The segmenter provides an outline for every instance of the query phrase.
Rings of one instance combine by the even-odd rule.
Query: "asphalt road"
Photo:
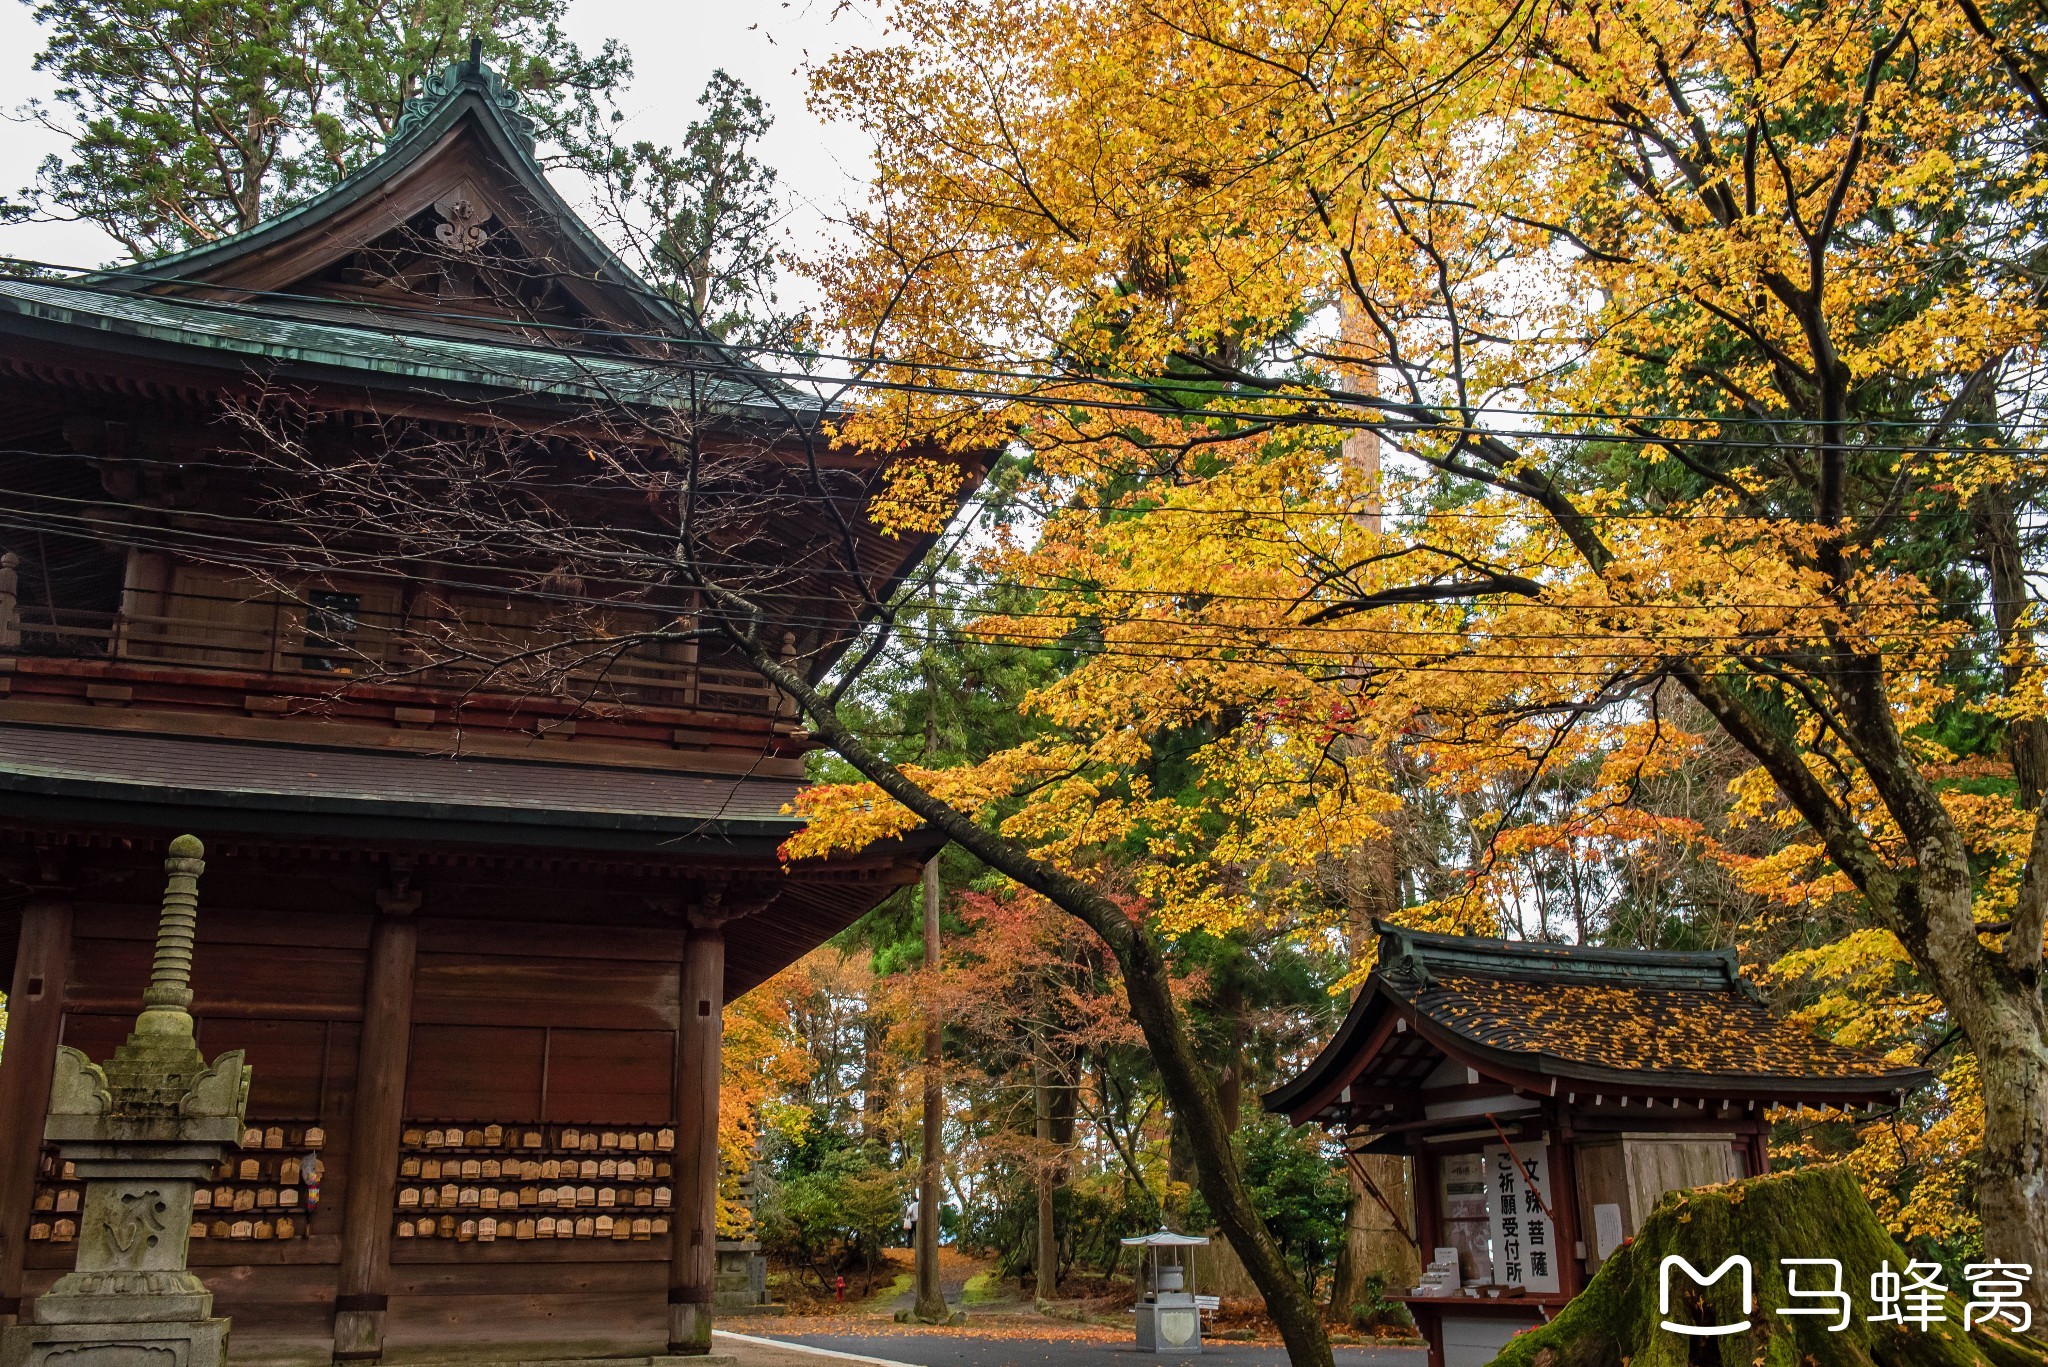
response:
[[[1086,1340],[1037,1340],[957,1336],[935,1333],[884,1335],[783,1334],[770,1331],[760,1337],[923,1367],[1286,1367],[1287,1356],[1281,1347],[1238,1343],[1209,1343],[1198,1355],[1142,1354],[1130,1346]],[[1423,1367],[1427,1352],[1420,1348],[1363,1348],[1338,1346],[1334,1350],[1337,1367]],[[820,1358],[821,1367],[832,1360]]]

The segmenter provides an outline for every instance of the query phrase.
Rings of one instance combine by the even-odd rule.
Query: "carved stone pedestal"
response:
[[[33,1320],[0,1333],[0,1361],[11,1367],[222,1367],[230,1322],[212,1316],[212,1295],[185,1266],[194,1182],[207,1178],[219,1150],[209,1146],[205,1155],[184,1161],[118,1143],[65,1143],[62,1150],[87,1182],[77,1266],[35,1303]]]
[[[49,1325],[17,1326],[7,1331],[8,1352],[21,1352],[20,1362],[40,1367],[224,1367],[229,1325],[225,1318],[161,1324],[126,1323],[119,1325]]]

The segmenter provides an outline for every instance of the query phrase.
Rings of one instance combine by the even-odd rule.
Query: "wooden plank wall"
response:
[[[488,953],[476,945],[476,923],[423,921],[414,1007],[414,1035],[406,1109],[409,1118],[507,1123],[535,1121],[622,1125],[667,1125],[674,1119],[673,1052],[678,1019],[680,945],[675,936],[647,931],[525,927],[504,933]]]
[[[423,907],[406,1107],[408,1119],[649,1126],[673,1124],[681,934],[642,929],[523,925],[434,915]],[[333,1301],[371,911],[359,915],[208,905],[202,917],[193,1007],[205,1053],[244,1048],[255,1071],[250,1119],[320,1123],[327,1131],[326,1176],[312,1237],[286,1242],[195,1242],[194,1264],[241,1328],[324,1323]],[[403,1297],[645,1296],[657,1317],[666,1276],[668,1240],[610,1245],[581,1241],[556,1245],[408,1243],[394,1253],[393,1293]],[[78,916],[73,987],[67,997],[66,1042],[102,1059],[123,1041],[139,1008],[155,926],[154,907],[82,904]],[[30,1292],[39,1291],[70,1265],[72,1246],[42,1245],[33,1253]]]
[[[242,1048],[255,1071],[249,1107],[250,1122],[316,1122],[327,1131],[321,1201],[309,1237],[286,1242],[194,1241],[192,1262],[213,1290],[222,1312],[312,1323],[324,1318],[333,1299],[341,1200],[348,1173],[346,1117],[352,1107],[369,917],[208,905],[202,914],[194,974],[194,1013],[200,1047],[209,1057]],[[148,977],[156,920],[155,907],[83,903],[78,909],[63,1039],[98,1060],[114,1052],[131,1030]],[[71,1265],[75,1245],[37,1245],[31,1253],[31,1291],[40,1291]]]

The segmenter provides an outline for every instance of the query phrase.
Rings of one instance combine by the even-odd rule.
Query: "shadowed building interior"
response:
[[[697,431],[762,472],[752,554],[792,567],[780,582],[782,656],[821,678],[858,626],[856,600],[806,570],[819,510],[772,497],[806,456],[789,431],[805,400],[729,360],[598,242],[545,182],[519,100],[473,56],[430,79],[375,162],[314,200],[237,236],[120,274],[0,282],[0,552],[0,981],[10,983],[8,1039],[0,1069],[0,1316],[11,1316],[72,1263],[80,1191],[40,1140],[55,1048],[68,1043],[101,1058],[125,1035],[145,984],[164,845],[187,830],[207,843],[193,1009],[202,1050],[244,1049],[255,1073],[246,1143],[195,1213],[193,1263],[235,1323],[237,1357],[365,1360],[512,1341],[575,1350],[702,1351],[712,1303],[720,1010],[918,876],[929,839],[786,866],[778,854],[810,745],[782,698],[708,639],[649,644],[552,690],[405,655],[438,622],[484,623],[514,646],[545,631],[548,611],[513,581],[370,557],[356,574],[240,564],[279,532],[234,412],[281,392],[338,453],[361,457],[393,430],[526,435],[578,455],[597,404],[670,404],[678,372],[721,401]],[[877,586],[898,580],[930,542],[882,535],[858,517],[881,462],[838,450],[828,456],[854,513],[850,552]],[[692,603],[642,594],[621,609],[627,624],[687,619]],[[660,532],[662,511],[627,501],[605,515]]]

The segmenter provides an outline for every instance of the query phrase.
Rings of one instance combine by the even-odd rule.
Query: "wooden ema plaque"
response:
[[[320,1201],[326,1131],[311,1120],[250,1126],[241,1137],[242,1154],[216,1167],[211,1182],[195,1186],[190,1238],[228,1240],[290,1240],[308,1236]],[[78,1238],[78,1215],[84,1187],[70,1164],[62,1162],[53,1146],[46,1148],[39,1169],[27,1239],[35,1243],[71,1244]]]
[[[632,1128],[574,1125],[507,1125],[411,1121],[402,1130],[394,1234],[400,1240],[440,1239],[458,1243],[563,1239],[619,1241],[648,1240],[669,1233],[674,1198],[672,1159],[675,1141],[674,1127]]]

